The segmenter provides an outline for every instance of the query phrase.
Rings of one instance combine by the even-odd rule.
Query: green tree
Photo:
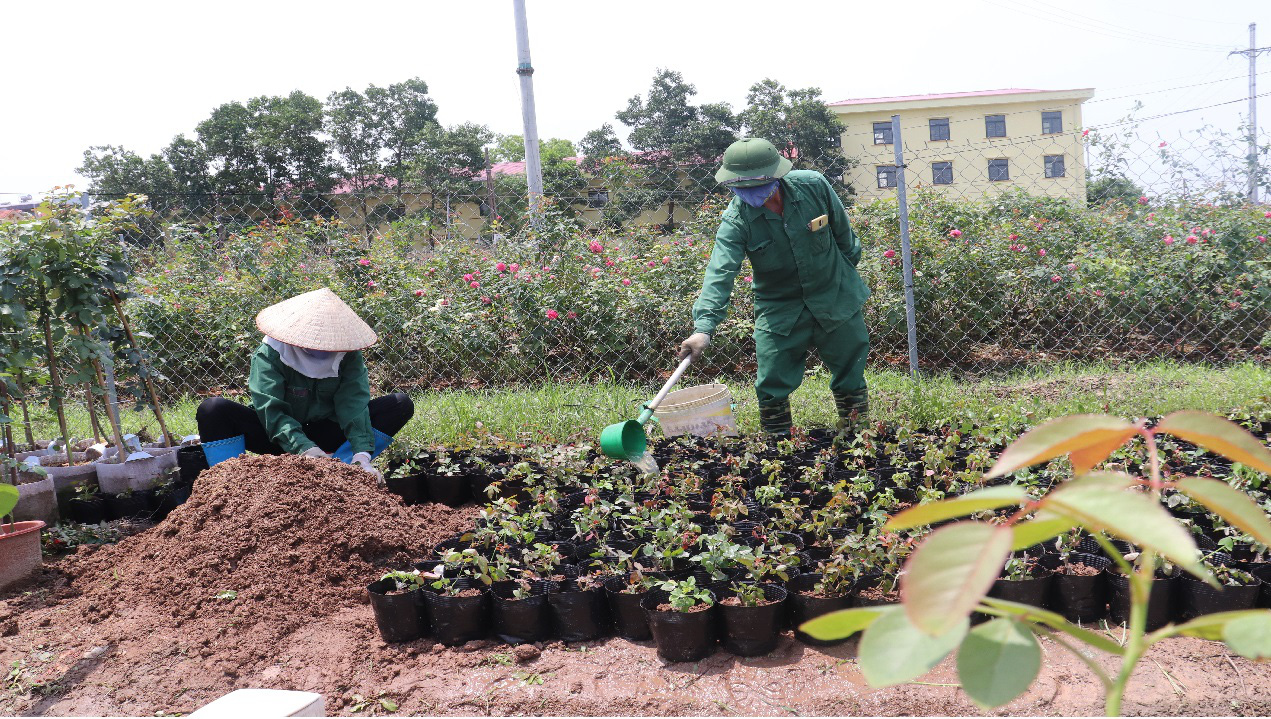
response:
[[[83,163],[76,171],[90,180],[89,190],[91,194],[117,198],[132,193],[155,195],[169,193],[173,190],[174,180],[172,168],[163,156],[156,154],[147,159],[121,146],[104,145],[91,147],[83,153]]]
[[[410,173],[409,166],[420,150],[421,142],[427,139],[427,133],[437,133],[441,127],[436,119],[437,105],[428,95],[428,85],[418,77],[408,80],[381,88],[372,85],[367,88],[365,96],[370,103],[375,117],[381,129],[384,157],[384,172],[389,176],[398,180],[405,179]],[[490,132],[482,128],[487,136]]]
[[[769,139],[797,168],[817,170],[834,179],[839,178],[856,163],[843,155],[841,149],[841,135],[845,129],[844,125],[822,100],[820,89],[815,87],[790,90],[775,80],[768,78],[751,86],[747,98],[747,107],[740,115],[748,136]]]
[[[386,143],[386,129],[377,108],[363,93],[348,87],[341,91],[332,92],[327,98],[325,122],[326,132],[330,135],[338,170],[355,192],[382,184],[382,158]]]
[[[523,135],[502,135],[497,137],[491,150],[491,161],[496,162],[509,162],[523,161],[525,157]],[[558,138],[544,140],[540,138],[539,143],[541,161],[545,166],[577,155],[578,151],[571,141]]]
[[[250,114],[249,138],[266,173],[266,188],[272,195],[281,190],[298,191],[306,194],[327,192],[334,184],[333,170],[328,144],[321,136],[323,129],[323,107],[321,101],[298,90],[286,96],[261,96],[248,101],[247,109]]]
[[[651,182],[644,200],[652,206],[668,206],[667,228],[674,226],[675,205],[699,201],[715,187],[711,177],[721,154],[737,137],[740,121],[727,104],[693,105],[691,99],[696,93],[695,87],[685,81],[681,73],[659,68],[645,97],[637,95],[629,99],[626,109],[616,113],[616,118],[631,129],[627,142],[640,153],[630,156],[630,164],[641,166],[645,171],[645,182]]]
[[[470,202],[482,192],[477,184],[479,173],[486,168],[485,147],[494,138],[487,126],[465,123],[447,128],[438,125],[426,127],[420,134],[407,169],[406,182],[430,195],[429,218],[445,218],[444,213],[447,208],[463,202]]]

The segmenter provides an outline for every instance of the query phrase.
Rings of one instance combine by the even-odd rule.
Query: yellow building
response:
[[[1093,89],[1058,90],[1010,89],[910,96],[851,99],[828,104],[847,128],[842,135],[843,154],[860,162],[843,179],[855,188],[861,202],[895,195],[897,173],[890,119],[894,113],[900,116],[907,188],[929,187],[960,197],[976,199],[1018,187],[1032,194],[1085,200],[1086,186],[1081,104],[1093,96]]]

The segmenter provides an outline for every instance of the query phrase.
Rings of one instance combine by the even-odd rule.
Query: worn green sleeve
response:
[[[724,216],[718,229],[712,253],[706,270],[700,295],[693,307],[694,331],[711,335],[726,316],[735,280],[745,256],[747,229],[741,218],[729,211]]]
[[[290,454],[299,454],[316,445],[303,433],[302,424],[291,415],[291,408],[286,399],[286,383],[281,359],[275,350],[267,345],[262,344],[253,355],[250,368],[249,387],[252,403],[270,440]]]
[[[354,454],[361,452],[372,453],[374,448],[374,442],[369,415],[370,394],[367,368],[361,351],[349,352],[342,361],[339,370],[340,383],[334,396],[334,414],[338,424],[344,432]]]
[[[823,178],[824,191],[827,196],[831,226],[838,247],[840,251],[853,267],[857,266],[862,254],[862,246],[853,231],[841,200],[828,181]]]

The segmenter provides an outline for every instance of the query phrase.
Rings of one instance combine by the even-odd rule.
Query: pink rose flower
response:
[[[463,280],[466,282],[472,282],[474,279],[474,275],[470,273],[466,273],[468,274],[463,275]]]
[[[1189,235],[1186,239],[1187,244],[1194,245],[1198,243],[1198,238],[1194,235]]]
[[[1143,205],[1147,204],[1148,200],[1149,199],[1145,196],[1140,196],[1138,199],[1138,204]]]
[[[507,270],[507,265],[502,262],[498,262],[495,267],[497,272],[501,273]]]
[[[1019,237],[1016,233],[1011,233],[1008,237],[1008,239],[1013,241],[1018,239]]]
[[[633,283],[632,282],[629,278],[625,278],[621,280],[621,284],[624,286],[629,286]]]
[[[422,289],[417,289],[413,291],[413,295],[416,297],[420,297],[424,294],[424,290]]]
[[[745,276],[744,281],[748,283],[752,283],[753,281],[753,276]]]
[[[1268,239],[1264,236],[1260,235],[1256,237],[1256,238],[1259,243],[1266,243]]]
[[[1163,239],[1164,244],[1171,245],[1175,242],[1175,238],[1170,235],[1166,235]]]
[[[559,313],[554,309],[548,309],[545,316],[549,319],[555,320],[559,317]]]
[[[1077,265],[1074,263],[1068,263],[1066,267],[1070,271],[1074,271],[1077,269]]]
[[[491,299],[490,297],[486,296],[481,296],[480,301],[484,304],[490,304],[492,300]]]
[[[362,266],[369,266],[371,263],[370,259],[362,258],[358,260],[358,264]]]
[[[377,285],[376,281],[372,280],[368,280],[366,284],[367,288],[373,288],[377,286]]]
[[[894,250],[888,249],[883,254],[884,257],[889,259],[894,257],[896,253]]]
[[[962,233],[959,229],[954,229],[949,232],[949,237],[957,238],[961,237]]]
[[[520,269],[520,265],[516,263],[513,263],[508,266],[508,269],[513,273],[517,273]]]
[[[472,281],[469,285],[471,289],[476,289],[480,287],[480,283],[476,281]]]
[[[599,253],[603,252],[604,248],[600,242],[596,240],[592,240],[589,244],[589,250],[593,253]]]
[[[1046,255],[1046,251],[1044,248],[1038,250],[1038,255],[1043,257]]]
[[[662,259],[662,264],[665,265],[669,265],[672,259],[668,256],[664,256]]]
[[[1061,282],[1061,277],[1057,275],[1055,275],[1051,277],[1051,282],[1056,283]]]

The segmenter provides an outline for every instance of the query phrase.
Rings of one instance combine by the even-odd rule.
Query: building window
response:
[[[950,127],[948,118],[934,118],[929,120],[930,141],[946,141],[950,140]]]
[[[893,140],[892,127],[891,122],[874,122],[873,127],[874,145],[888,144],[892,144]]]
[[[1065,176],[1065,155],[1048,155],[1044,157],[1044,174],[1046,178],[1059,178]]]
[[[1006,137],[1006,124],[1005,115],[985,115],[986,129],[986,137],[990,138],[999,137]]]
[[[830,147],[835,147],[837,148],[842,146],[842,136],[836,133],[830,136],[827,140],[827,145]]]
[[[608,205],[610,200],[608,189],[590,189],[588,192],[588,208],[602,208]]]
[[[1007,159],[988,159],[988,177],[989,181],[1005,181],[1009,180],[1009,165]]]
[[[876,166],[877,180],[877,188],[892,188],[897,187],[897,167],[894,165]]]
[[[948,185],[953,183],[952,162],[933,162],[932,165],[933,184],[940,185]]]
[[[1044,111],[1042,114],[1042,134],[1057,134],[1062,133],[1062,111]]]

